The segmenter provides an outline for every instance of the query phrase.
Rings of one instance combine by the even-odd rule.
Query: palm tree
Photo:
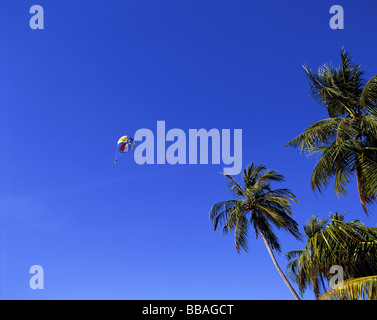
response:
[[[279,266],[274,255],[273,250],[281,252],[280,244],[278,238],[272,229],[272,225],[286,230],[293,235],[296,239],[300,239],[300,235],[297,223],[292,218],[291,201],[297,203],[295,196],[292,192],[287,189],[271,189],[271,183],[284,181],[284,177],[273,170],[266,170],[265,166],[256,166],[253,161],[248,168],[243,170],[243,186],[236,182],[233,177],[229,175],[225,175],[228,186],[230,190],[237,199],[219,202],[213,206],[210,212],[210,217],[215,231],[219,225],[222,225],[222,229],[225,234],[234,231],[236,249],[239,253],[241,249],[248,251],[247,241],[249,229],[253,228],[255,232],[256,238],[260,235],[264,242],[274,264],[279,273],[290,290],[296,299],[301,300]]]
[[[330,223],[324,227],[325,220],[317,220],[317,226],[314,231],[308,238],[308,243],[303,250],[292,251],[286,254],[289,260],[288,269],[298,284],[301,294],[308,287],[312,287],[317,298],[321,299],[325,296],[320,296],[320,288],[318,284],[321,283],[324,290],[326,290],[325,282],[329,281],[331,277],[330,270],[332,266],[339,265],[343,267],[345,280],[349,281],[359,278],[369,277],[377,275],[377,262],[375,258],[377,254],[377,229],[365,226],[358,220],[347,222],[344,221],[344,214],[330,214]],[[354,282],[353,288],[359,288],[364,283],[364,288],[366,291],[372,282],[364,281]],[[336,290],[328,295],[333,297],[335,293],[339,295],[342,291]]]
[[[325,64],[316,72],[304,66],[306,74],[310,81],[310,94],[328,109],[329,118],[315,122],[302,133],[286,145],[294,147],[306,152],[307,155],[319,154],[321,155],[315,167],[311,177],[312,190],[320,192],[327,188],[329,181],[334,177],[334,188],[336,195],[347,195],[346,187],[349,183],[351,177],[355,172],[360,200],[363,210],[368,214],[368,205],[376,201],[376,188],[371,187],[373,181],[365,171],[364,157],[359,153],[352,152],[355,148],[363,150],[363,154],[368,156],[372,159],[377,159],[377,75],[373,76],[367,83],[363,78],[364,72],[360,70],[359,64],[352,62],[349,53],[341,49],[341,67],[335,68],[332,64],[328,65]]]
[[[295,282],[299,284],[300,292],[302,295],[307,286],[312,286],[316,299],[320,296],[320,284],[324,288],[325,286],[323,282],[323,279],[319,277],[319,273],[314,264],[309,261],[305,266],[300,265],[300,261],[298,257],[305,256],[304,250],[294,250],[284,254],[290,261],[287,267],[288,272],[294,280]],[[308,222],[304,226],[304,232],[309,242],[317,233],[322,231],[324,227],[327,222],[327,220],[312,216]],[[299,268],[301,269],[300,277],[296,276]],[[304,274],[303,270],[305,270],[305,277]],[[310,257],[310,254],[307,256]]]

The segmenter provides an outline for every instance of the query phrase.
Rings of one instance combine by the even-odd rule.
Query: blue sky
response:
[[[251,235],[249,244],[250,252],[237,254],[232,236],[213,231],[208,214],[213,203],[233,198],[221,174],[223,165],[137,165],[129,153],[114,166],[113,157],[117,140],[123,135],[133,135],[139,128],[147,128],[155,132],[158,119],[166,121],[166,129],[243,129],[243,166],[253,161],[284,174],[287,182],[275,186],[291,188],[300,203],[293,206],[294,216],[301,229],[312,214],[326,219],[330,211],[346,212],[349,220],[360,218],[366,225],[377,226],[376,214],[366,218],[359,203],[355,184],[350,184],[348,197],[337,199],[331,189],[316,197],[310,189],[309,180],[316,159],[308,159],[284,145],[313,122],[327,116],[325,110],[310,97],[308,84],[301,66],[306,63],[315,68],[325,62],[339,63],[340,48],[345,47],[367,72],[366,78],[377,73],[376,49],[377,4],[371,1],[244,1],[148,0],[16,1],[6,0],[1,2],[0,85],[1,119],[1,191],[0,198],[1,232],[0,298],[5,299],[293,299],[292,295],[274,268],[263,242]],[[329,8],[335,4],[343,5],[345,15],[345,30],[331,30]],[[31,30],[29,8],[35,4],[44,6],[45,30]],[[29,286],[31,265],[41,265],[44,270],[44,290],[32,290]],[[286,233],[278,231],[283,253],[305,246]],[[287,263],[283,255],[277,256],[284,271]],[[312,293],[306,291],[304,299],[313,299]]]

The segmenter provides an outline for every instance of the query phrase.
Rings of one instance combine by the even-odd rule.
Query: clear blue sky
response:
[[[325,110],[310,97],[308,83],[301,66],[306,63],[316,68],[325,61],[339,63],[340,48],[344,46],[370,77],[377,72],[376,50],[377,4],[372,1],[302,1],[142,0],[126,1],[116,0],[47,1],[3,0],[1,4],[0,83],[1,123],[1,191],[0,198],[1,232],[0,298],[5,299],[290,299],[294,298],[276,271],[261,239],[250,238],[250,252],[237,254],[232,236],[213,231],[208,214],[213,203],[232,198],[221,174],[223,165],[136,165],[132,155],[124,157],[115,166],[112,160],[116,142],[121,135],[132,135],[142,127],[155,131],[157,120],[165,120],[167,129],[243,129],[243,166],[253,161],[276,170],[286,176],[286,182],[275,187],[289,187],[297,196],[300,205],[294,205],[294,217],[301,227],[313,215],[328,216],[329,211],[348,212],[348,220],[359,218],[367,225],[376,226],[377,213],[367,218],[359,204],[355,184],[349,187],[349,197],[337,199],[332,190],[316,197],[310,189],[309,180],[316,159],[308,159],[284,145],[313,122],[327,116]],[[45,13],[45,30],[31,30],[29,8],[35,4],[43,5]],[[345,30],[331,30],[329,8],[335,4],[343,5],[345,15]],[[44,290],[32,290],[29,286],[29,267],[40,264],[44,269]],[[277,230],[283,253],[305,246],[286,233]],[[282,254],[277,258],[284,271],[288,262]],[[304,299],[312,299],[313,295],[308,290]]]

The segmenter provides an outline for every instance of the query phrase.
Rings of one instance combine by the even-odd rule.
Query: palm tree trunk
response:
[[[363,189],[363,185],[361,181],[361,174],[362,176],[361,170],[358,163],[357,162],[356,171],[356,175],[357,185],[360,201],[365,213],[368,215],[368,209],[366,205],[367,200],[367,196],[364,191]]]
[[[357,185],[360,201],[365,213],[369,215],[368,209],[366,204],[371,201],[370,200],[370,199],[366,193],[365,190],[363,183],[361,179],[363,175],[361,164],[362,158],[360,159],[359,155],[355,155],[356,175]],[[359,143],[358,134],[354,137],[354,141],[358,141],[358,145]]]
[[[301,300],[294,289],[291,285],[290,283],[283,272],[282,271],[277,262],[272,250],[267,241],[259,226],[260,225],[256,225],[260,235],[261,235],[264,242],[270,255],[273,262],[280,275],[283,279],[285,283],[294,296],[296,300]]]

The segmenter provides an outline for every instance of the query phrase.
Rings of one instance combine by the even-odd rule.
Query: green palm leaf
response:
[[[318,298],[321,300],[377,300],[377,275],[371,276],[353,279],[344,282],[342,286],[338,288],[332,289],[323,294]]]

